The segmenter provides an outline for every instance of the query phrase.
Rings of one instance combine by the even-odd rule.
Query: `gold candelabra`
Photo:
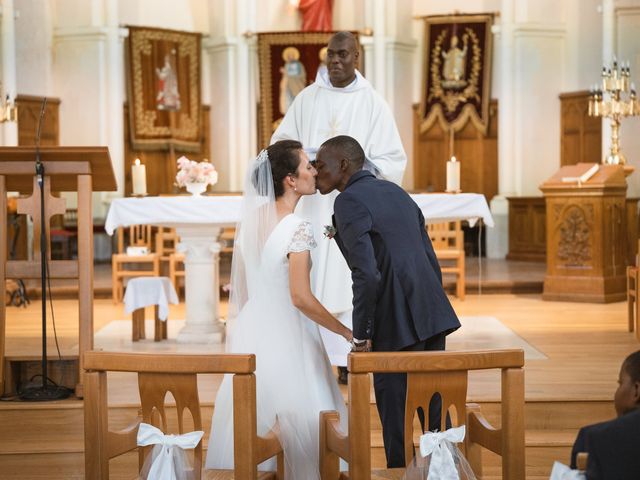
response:
[[[630,82],[630,67],[628,62],[619,64],[614,56],[612,68],[603,65],[602,76],[602,87],[594,86],[591,90],[588,109],[589,115],[611,119],[611,145],[609,154],[603,160],[604,164],[626,164],[626,159],[620,150],[619,137],[619,132],[621,120],[626,117],[640,115],[640,106],[636,94],[635,85]],[[604,98],[605,93],[609,98]],[[627,97],[625,101],[622,96]]]

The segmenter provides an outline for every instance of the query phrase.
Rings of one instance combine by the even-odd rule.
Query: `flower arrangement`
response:
[[[181,187],[183,187],[189,184],[200,183],[198,184],[212,185],[216,184],[218,179],[218,173],[213,165],[207,161],[199,162],[194,161],[182,156],[177,160],[178,170],[176,177],[176,184]]]

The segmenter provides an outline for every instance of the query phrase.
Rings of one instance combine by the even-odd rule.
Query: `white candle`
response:
[[[460,192],[460,162],[457,161],[455,156],[452,156],[450,161],[447,162],[446,179],[446,192]]]
[[[132,179],[133,195],[146,195],[146,169],[145,165],[142,165],[139,159],[136,159],[132,168]]]

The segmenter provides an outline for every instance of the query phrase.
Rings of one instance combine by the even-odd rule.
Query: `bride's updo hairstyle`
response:
[[[293,140],[281,140],[267,147],[268,160],[270,164],[275,198],[282,196],[284,192],[283,180],[289,175],[296,175],[297,170],[300,162],[300,152],[303,148],[300,142]],[[252,180],[255,187],[259,189],[260,163],[255,169],[253,173]],[[266,194],[266,192],[257,192],[260,194]]]

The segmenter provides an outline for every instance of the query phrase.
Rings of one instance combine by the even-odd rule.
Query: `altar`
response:
[[[242,195],[212,195],[208,196],[190,196],[127,198],[114,199],[111,204],[105,224],[105,229],[110,236],[119,227],[142,224],[175,228],[180,238],[178,250],[185,253],[185,286],[186,320],[185,326],[178,334],[177,341],[183,343],[221,343],[224,338],[224,328],[219,317],[219,271],[220,235],[224,227],[234,226],[240,219]],[[481,219],[486,226],[494,225],[485,197],[475,193],[451,194],[442,193],[424,194],[410,194],[422,211],[428,224],[456,220],[467,220],[472,225]]]

